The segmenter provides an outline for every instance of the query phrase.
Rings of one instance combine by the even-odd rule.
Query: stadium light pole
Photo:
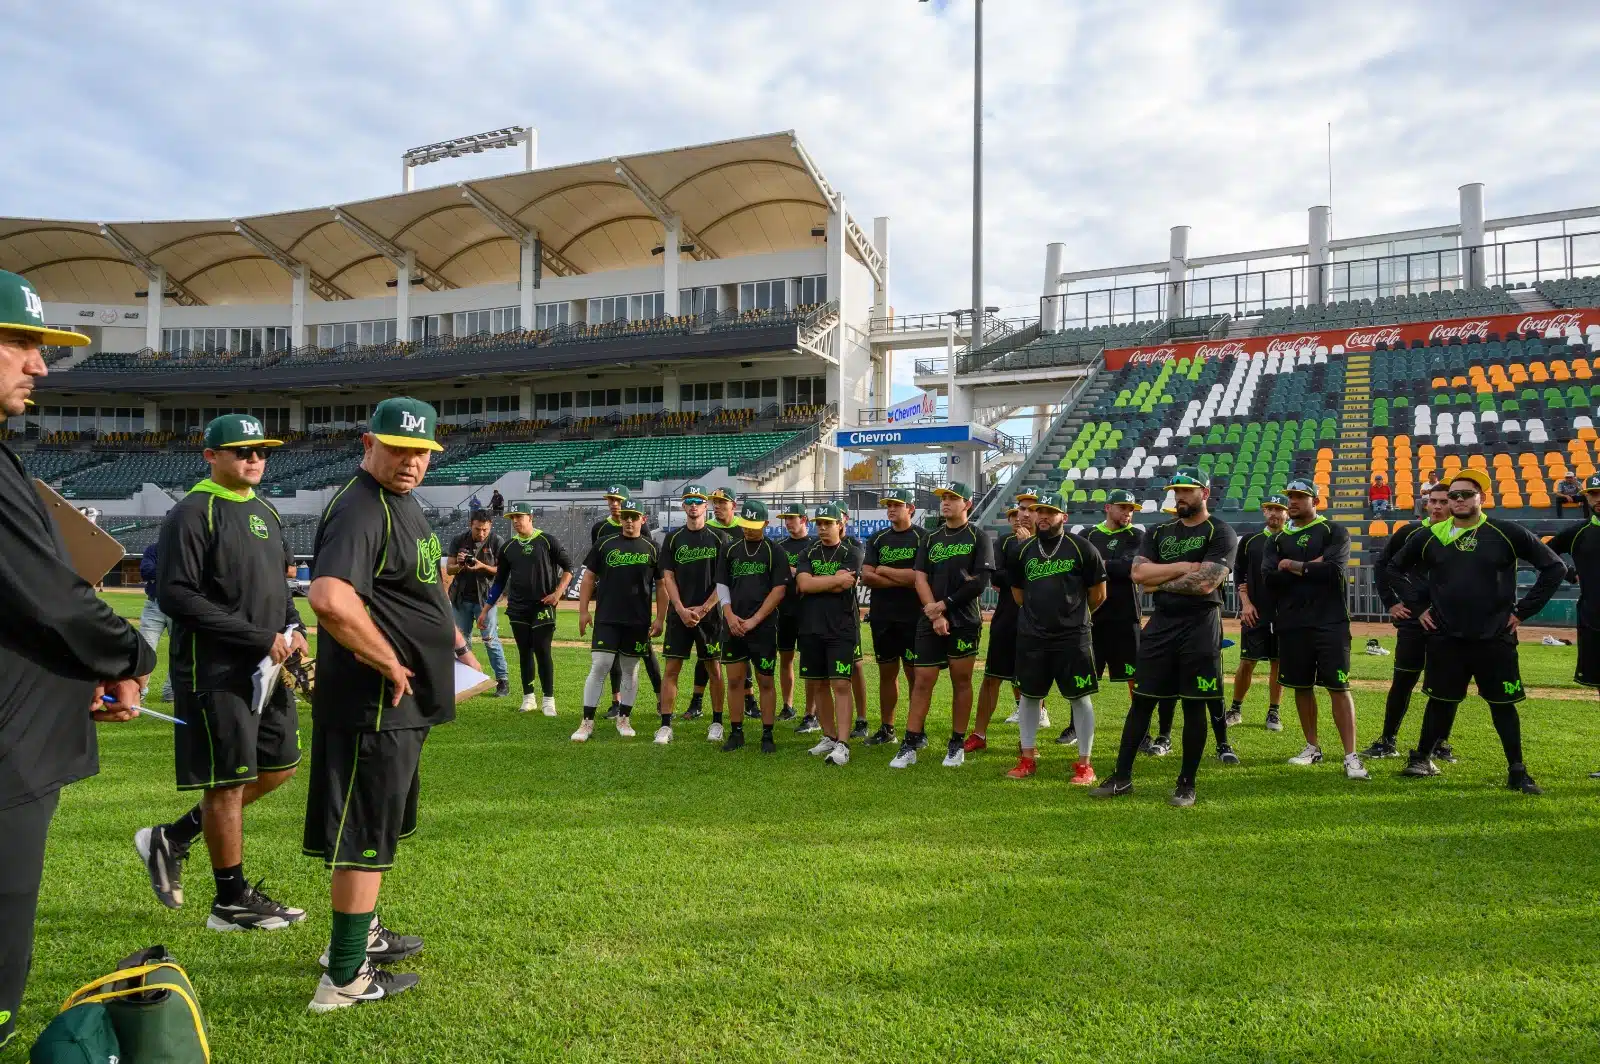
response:
[[[986,309],[982,294],[982,97],[983,88],[982,67],[983,48],[982,41],[983,0],[974,0],[974,88],[973,135],[972,275],[971,316],[972,335],[969,341],[969,349],[981,344]],[[929,0],[918,0],[925,3]]]

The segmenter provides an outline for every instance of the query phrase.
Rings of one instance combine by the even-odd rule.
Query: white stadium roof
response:
[[[811,230],[824,224],[838,196],[791,131],[522,172],[355,202],[266,215],[182,221],[114,222],[0,218],[0,267],[28,276],[47,302],[131,304],[154,266],[165,268],[167,296],[182,304],[289,303],[291,298],[290,268],[301,263],[310,269],[312,289],[326,300],[390,295],[396,272],[394,255],[415,252],[416,272],[431,289],[517,282],[520,231],[535,231],[541,241],[544,270],[559,275],[644,267],[660,261],[652,251],[664,242],[663,215],[677,214],[695,258],[729,257],[817,246]],[[854,221],[847,220],[849,253],[875,267],[876,255]]]

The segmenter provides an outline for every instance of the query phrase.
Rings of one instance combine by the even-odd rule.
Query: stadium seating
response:
[[[92,452],[37,449],[21,455],[26,472],[31,476],[53,484],[64,478],[107,460],[108,455]]]
[[[1522,308],[1501,285],[1487,288],[1456,289],[1396,296],[1279,308],[1265,311],[1256,327],[1256,334],[1305,331],[1323,328],[1397,324],[1464,317],[1477,315],[1518,313]]]
[[[1600,277],[1583,277],[1578,278],[1540,282],[1534,286],[1537,291],[1557,307],[1567,308],[1590,307],[1600,307]]]
[[[639,486],[645,481],[699,476],[714,468],[727,466],[735,474],[793,438],[795,433],[779,431],[728,435],[657,437],[621,441],[594,456],[564,467],[556,478],[558,486],[593,488],[616,483]]]
[[[197,451],[179,452],[138,452],[119,456],[64,478],[60,490],[64,497],[87,499],[123,499],[131,497],[147,482],[166,488],[188,487],[208,475],[209,468]]]
[[[532,479],[541,480],[555,472],[614,446],[616,441],[583,440],[501,444],[472,453],[447,451],[440,462],[430,470],[429,481],[435,483],[489,483],[512,471],[527,471]]]

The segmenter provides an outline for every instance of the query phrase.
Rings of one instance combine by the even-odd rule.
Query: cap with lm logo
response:
[[[42,301],[29,281],[17,274],[0,270],[0,330],[15,330],[37,336],[43,344],[55,346],[83,346],[91,342],[88,336],[74,331],[49,327],[45,324]]]
[[[282,445],[282,441],[265,437],[262,421],[250,415],[234,413],[219,416],[208,423],[204,435],[204,446],[211,450],[245,446],[277,447]]]
[[[768,522],[768,509],[763,501],[755,499],[746,499],[740,508],[736,521],[739,526],[746,529],[766,529]]]
[[[706,490],[699,484],[688,484],[682,489],[681,498],[683,502],[706,502],[709,496]]]
[[[370,422],[370,430],[379,441],[393,447],[434,451],[443,451],[443,447],[435,438],[437,415],[435,408],[424,401],[408,397],[395,397],[380,402],[373,410]]]

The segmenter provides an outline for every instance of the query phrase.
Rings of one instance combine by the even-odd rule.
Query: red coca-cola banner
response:
[[[1457,338],[1464,342],[1473,336],[1483,341],[1491,332],[1503,336],[1533,332],[1542,335],[1552,329],[1564,332],[1570,326],[1584,331],[1591,325],[1600,325],[1600,308],[1550,311],[1409,324],[1326,330],[1321,332],[1247,337],[1238,339],[1171,344],[1105,351],[1105,363],[1110,370],[1203,355],[1207,360],[1245,357],[1257,354],[1314,353],[1316,348],[1342,346],[1345,351],[1372,351],[1379,342],[1393,346],[1419,340],[1426,343]]]

